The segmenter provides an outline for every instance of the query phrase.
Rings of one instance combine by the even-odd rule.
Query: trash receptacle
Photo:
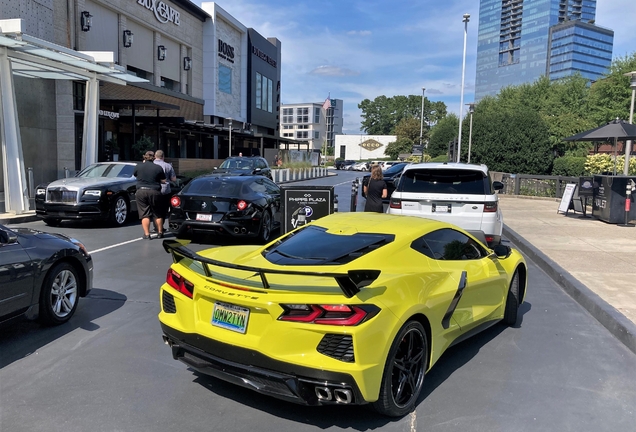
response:
[[[595,175],[593,186],[593,200],[592,215],[602,221],[609,223],[621,223],[625,222],[625,204],[626,190],[629,180],[636,180],[636,176]],[[636,220],[636,207],[632,204],[628,216],[628,220]],[[632,194],[632,203],[634,199]]]

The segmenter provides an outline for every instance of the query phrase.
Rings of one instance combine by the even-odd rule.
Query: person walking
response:
[[[165,218],[167,218],[169,214],[170,209],[170,205],[171,187],[170,182],[173,182],[177,180],[176,174],[171,164],[164,161],[164,150],[157,150],[154,154],[154,164],[159,165],[163,170],[165,174],[166,178],[166,182],[161,184],[161,197],[162,205],[165,210]],[[165,231],[162,226],[161,232]]]
[[[136,165],[133,174],[137,178],[136,189],[136,198],[139,217],[141,221],[144,234],[143,239],[151,239],[150,232],[150,223],[153,219],[158,231],[157,238],[163,238],[163,220],[165,217],[165,209],[162,205],[161,196],[161,186],[166,180],[166,176],[162,167],[153,163],[154,155],[154,151],[147,151],[144,155],[144,161]]]
[[[382,213],[384,212],[383,199],[388,196],[388,192],[386,183],[383,179],[382,169],[378,165],[374,165],[371,170],[371,174],[368,185],[364,186],[364,192],[366,197],[366,201],[364,211],[367,212],[377,212]]]

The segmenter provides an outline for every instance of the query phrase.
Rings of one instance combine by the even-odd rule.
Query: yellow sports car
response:
[[[263,246],[234,246],[216,247],[195,253],[183,246],[185,242],[166,240],[163,247],[174,256],[161,291],[161,310],[159,317],[165,341],[172,349],[173,357],[200,372],[285,400],[308,405],[372,403],[377,412],[390,416],[401,416],[413,409],[422,388],[425,374],[448,347],[500,321],[510,325],[515,323],[527,287],[527,266],[520,252],[500,244],[493,251],[468,233],[451,224],[422,218],[372,213],[335,213],[298,228]]]

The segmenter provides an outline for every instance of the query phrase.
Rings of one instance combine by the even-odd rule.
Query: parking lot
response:
[[[529,265],[529,286],[521,324],[515,328],[496,326],[450,349],[426,377],[423,394],[415,412],[399,420],[381,418],[365,407],[303,407],[276,400],[197,373],[171,358],[170,349],[163,344],[157,316],[159,309],[158,287],[163,283],[172,258],[163,250],[161,240],[142,240],[140,223],[133,221],[119,229],[97,224],[64,222],[59,228],[49,228],[40,221],[19,226],[64,233],[82,240],[95,261],[94,287],[87,299],[81,299],[78,311],[68,324],[45,329],[33,322],[21,322],[0,330],[0,431],[239,431],[278,430],[285,431],[342,430],[455,431],[459,430],[546,431],[575,430],[579,431],[632,430],[636,416],[635,357],[530,260]],[[339,171],[337,176],[307,181],[298,184],[335,186],[340,211],[349,211],[351,181],[362,173]],[[190,248],[197,250],[227,243],[212,237],[194,241]]]

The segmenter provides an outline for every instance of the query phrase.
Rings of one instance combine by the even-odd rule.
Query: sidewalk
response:
[[[636,227],[622,227],[600,221],[589,214],[587,218],[570,210],[567,215],[557,212],[559,202],[553,199],[545,199],[500,195],[500,204],[504,218],[504,236],[566,290],[582,306],[632,351],[636,353],[636,265]]]

